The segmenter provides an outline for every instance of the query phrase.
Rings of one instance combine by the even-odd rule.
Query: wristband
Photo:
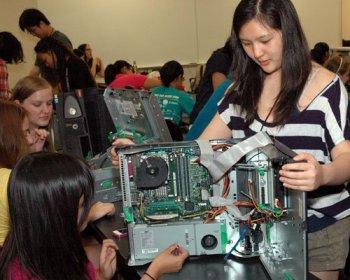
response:
[[[146,275],[153,280],[157,280],[155,278],[146,272],[144,272],[144,275]]]

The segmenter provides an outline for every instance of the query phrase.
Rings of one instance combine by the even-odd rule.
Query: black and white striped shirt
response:
[[[315,156],[318,162],[328,164],[331,160],[330,150],[338,144],[346,139],[350,139],[350,133],[348,109],[348,94],[338,75],[326,88],[322,90],[306,109],[301,111],[296,107],[291,114],[284,126],[274,126],[260,119],[257,113],[253,122],[248,126],[245,122],[245,113],[240,114],[240,106],[235,104],[234,93],[226,95],[219,104],[218,110],[222,119],[232,131],[234,138],[242,138],[251,136],[258,132],[262,129],[272,135],[279,141],[285,144],[297,153],[303,152],[307,152]],[[349,193],[343,186],[324,186],[313,192],[308,193],[308,228],[309,232],[313,232],[329,226],[338,220],[350,215],[350,198]]]

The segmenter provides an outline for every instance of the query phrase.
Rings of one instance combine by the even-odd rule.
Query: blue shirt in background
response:
[[[189,115],[191,112],[195,103],[194,99],[187,93],[172,87],[165,87],[163,86],[161,87],[152,88],[151,91],[156,97],[160,106],[162,112],[165,119],[168,119],[172,121],[179,126],[181,120],[183,112],[184,113]]]
[[[194,140],[198,138],[209,124],[217,112],[218,108],[217,103],[221,100],[229,86],[232,84],[232,80],[228,79],[226,81],[222,82],[219,86],[214,92],[209,99],[196,118],[185,138],[185,140]]]

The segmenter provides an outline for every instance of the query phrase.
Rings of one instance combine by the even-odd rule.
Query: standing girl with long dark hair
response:
[[[241,138],[250,136],[264,130],[299,154],[293,160],[301,162],[284,165],[280,173],[280,180],[285,187],[308,192],[308,239],[309,271],[322,279],[337,279],[339,270],[344,267],[349,245],[350,209],[350,196],[343,183],[350,181],[350,132],[347,114],[348,108],[348,97],[346,90],[339,77],[317,64],[311,62],[307,43],[295,9],[290,0],[241,0],[234,13],[231,39],[235,57],[233,65],[234,73],[233,90],[224,97],[219,106],[218,113],[200,137],[202,139]]]
[[[43,63],[47,67],[55,70],[58,77],[58,87],[61,92],[65,92],[70,91],[76,89],[81,89],[93,87],[96,87],[96,84],[90,72],[89,68],[85,62],[78,57],[70,50],[60,42],[50,37],[46,37],[48,38],[41,39],[37,44],[34,49],[37,55],[37,59]]]

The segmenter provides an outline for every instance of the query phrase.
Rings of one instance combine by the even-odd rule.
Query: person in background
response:
[[[94,79],[97,76],[103,78],[104,78],[104,67],[102,61],[99,57],[93,57],[92,54],[92,50],[90,45],[88,44],[81,44],[78,48],[83,54],[83,60],[87,63],[90,68],[91,73]]]
[[[327,43],[323,42],[320,42],[315,44],[314,48],[310,51],[311,57],[312,60],[321,65],[322,65],[326,62],[330,55],[329,52],[329,47]]]
[[[184,72],[183,68],[179,62],[173,60],[165,63],[160,70],[160,76],[163,86],[159,87],[152,88],[151,91],[156,97],[160,106],[162,112],[165,119],[171,121],[177,126],[179,126],[182,118],[182,114],[190,114],[193,108],[195,102],[189,95],[189,94],[179,89],[182,85],[184,78]],[[175,137],[178,138],[173,140],[182,140],[181,137]],[[173,130],[169,129],[170,133]]]
[[[47,279],[73,280],[90,279],[111,279],[117,270],[116,246],[113,240],[104,240],[100,256],[100,264],[98,268],[94,267],[87,257],[80,240],[80,232],[86,225],[86,218],[93,200],[94,188],[94,181],[88,166],[82,161],[67,155],[42,152],[28,155],[22,158],[15,166],[10,178],[8,195],[11,230],[0,254],[0,278],[5,280],[34,279],[42,280]],[[158,279],[164,273],[175,272],[181,269],[183,263],[188,256],[188,252],[180,247],[177,254],[172,254],[177,245],[172,245],[155,258],[149,266],[141,279],[146,280]]]
[[[50,84],[44,79],[36,76],[28,76],[19,80],[16,84],[13,90],[13,95],[12,99],[23,107],[26,111],[28,116],[30,129],[33,132],[42,135],[40,141],[47,140],[43,144],[43,149],[53,151],[53,144],[51,139],[49,136],[50,126],[50,122],[52,117],[53,111],[53,97],[52,88]],[[38,150],[39,152],[42,148]]]
[[[53,109],[52,102],[53,104],[53,97],[52,88],[46,80],[42,78],[34,76],[27,76],[18,81],[13,90],[13,100],[22,106],[26,110],[29,122],[29,127],[32,134],[40,139],[35,140],[36,144],[30,151],[40,151],[44,150],[49,151],[54,151],[52,140],[49,133],[51,130],[51,124]],[[114,205],[110,203],[95,202],[91,208],[88,218],[89,221],[94,221],[106,215],[113,215],[115,211]]]
[[[17,83],[14,89],[14,96],[15,102],[0,100],[0,151],[1,155],[0,163],[0,191],[6,192],[5,188],[8,178],[4,175],[8,174],[18,158],[26,152],[36,152],[45,149],[50,150],[50,146],[44,145],[47,143],[48,133],[45,128],[49,125],[52,113],[52,93],[50,85],[43,78],[29,76],[22,79]],[[94,221],[106,215],[113,215],[115,210],[113,204],[97,202],[92,207],[88,217],[88,221]],[[8,212],[4,198],[6,194],[2,193],[0,204],[0,246],[2,245],[9,227],[7,221]],[[25,134],[25,138],[21,137]],[[7,168],[7,170],[1,168]]]
[[[339,55],[335,55],[327,60],[324,65],[324,67],[333,72],[337,74],[345,85],[349,84],[350,76],[350,58],[349,56],[343,57]]]
[[[229,38],[223,47],[213,52],[206,64],[206,65],[203,77],[196,92],[196,102],[194,106],[193,110],[190,116],[190,123],[193,124],[197,116],[211,96],[221,83],[226,80],[232,64],[233,57],[233,53],[231,43]]]
[[[83,60],[84,60],[84,52],[79,49],[73,49],[73,53],[78,57]]]
[[[56,71],[58,76],[58,87],[61,92],[65,92],[70,91],[76,89],[83,89],[87,88],[96,87],[96,84],[86,63],[78,57],[70,50],[63,45],[58,41],[50,37],[39,40],[37,44],[34,49],[36,53],[38,60],[45,64],[45,66]]]
[[[233,86],[232,79],[227,79],[219,85],[219,87],[215,90],[199,113],[194,121],[185,137],[185,141],[189,141],[196,140],[200,136],[216,114],[218,110],[218,103],[229,90]]]
[[[159,70],[154,70],[149,73],[147,75],[148,78],[153,78],[160,79],[160,74]]]
[[[33,143],[32,135],[29,128],[29,121],[24,109],[16,103],[5,100],[0,100],[0,157],[0,249],[4,241],[9,230],[8,204],[7,195],[7,185],[11,171],[11,170],[19,159],[19,158],[28,153],[30,148],[29,145]]]
[[[67,48],[71,50],[73,49],[72,43],[66,35],[59,31],[54,29],[55,28],[51,26],[50,22],[42,12],[37,9],[25,9],[20,16],[19,21],[19,26],[22,31],[27,31],[32,35],[41,39],[50,37],[58,41]],[[33,68],[28,75],[38,76],[39,74],[48,81],[54,87],[57,85],[58,81],[57,73],[50,68],[45,66],[46,65],[37,59]]]
[[[0,32],[0,99],[11,99],[11,91],[9,86],[8,77],[8,73],[6,63],[18,63],[23,61],[23,52],[21,44],[14,35],[8,32]]]
[[[105,70],[105,82],[109,87],[114,88],[125,88],[140,89],[144,89],[148,90],[154,87],[161,86],[162,84],[160,79],[154,78],[149,78],[145,75],[135,74],[132,66],[126,61],[122,60],[118,60],[113,64],[108,65]]]
[[[290,0],[241,0],[234,13],[232,27],[232,46],[234,51],[233,74],[233,86],[220,103],[218,112],[199,139],[223,139],[248,137],[260,131],[266,131],[274,138],[286,145],[298,154],[293,158],[296,162],[283,165],[278,177],[284,187],[307,192],[308,200],[308,254],[309,272],[322,279],[338,279],[339,270],[343,269],[349,248],[350,206],[350,196],[344,184],[350,180],[350,128],[347,117],[348,105],[348,94],[339,77],[318,64],[311,61],[306,39],[295,8]]]

